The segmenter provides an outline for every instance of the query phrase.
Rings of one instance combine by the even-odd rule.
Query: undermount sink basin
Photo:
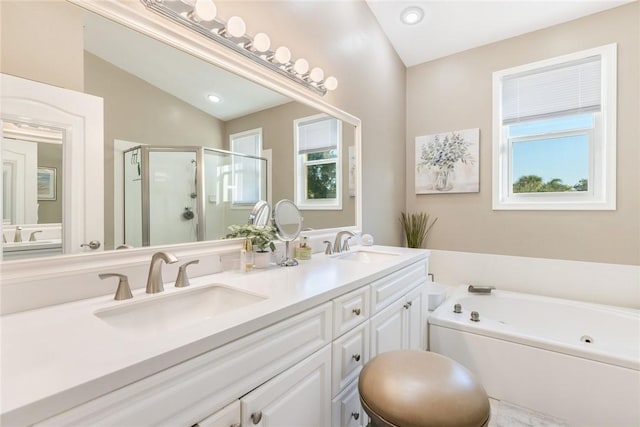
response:
[[[380,251],[366,250],[360,250],[348,252],[335,256],[335,259],[341,260],[358,262],[363,263],[374,263],[383,262],[394,258],[400,255],[397,253]]]
[[[126,333],[138,336],[147,336],[182,328],[207,320],[221,314],[265,300],[267,297],[228,287],[224,285],[215,284],[204,287],[181,290],[173,293],[155,296],[149,299],[138,302],[133,301],[125,305],[99,310],[94,313],[97,317],[111,326]]]

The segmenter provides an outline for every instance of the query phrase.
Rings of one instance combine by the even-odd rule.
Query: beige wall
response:
[[[56,169],[56,200],[38,200],[38,224],[62,223],[62,190],[63,186],[62,165],[63,158],[62,151],[62,145],[50,143],[38,143],[38,167],[52,167]]]
[[[272,201],[274,205],[278,200],[285,199],[294,200],[294,139],[293,120],[318,114],[317,110],[296,102],[291,102],[283,105],[265,110],[234,120],[226,122],[226,142],[231,134],[262,127],[263,143],[263,149],[271,149],[273,158],[272,179]],[[342,145],[343,206],[342,210],[319,211],[307,210],[301,211],[304,218],[304,227],[319,228],[326,228],[355,225],[355,199],[348,196],[348,147],[353,145],[354,127],[348,124],[343,124]]]
[[[269,34],[274,46],[285,45],[290,48],[294,57],[304,57],[314,66],[321,66],[328,75],[335,75],[339,81],[338,89],[323,98],[329,102],[361,119],[363,142],[363,230],[374,235],[377,244],[401,245],[401,234],[398,218],[404,205],[405,171],[404,145],[405,137],[405,67],[382,32],[375,18],[364,1],[242,1],[242,2],[217,2],[219,15],[225,20],[235,13],[245,19],[249,33],[263,31]]]
[[[79,91],[83,91],[83,43],[82,10],[72,5],[49,1],[22,1],[0,0],[0,8],[2,9],[0,27],[0,39],[2,43],[0,67],[1,72],[65,88]]]
[[[429,239],[428,247],[447,250],[640,265],[640,199],[638,166],[640,159],[639,61],[640,49],[638,2],[539,31],[464,52],[409,68],[407,74],[407,91],[408,119],[406,156],[407,166],[407,211],[426,211],[439,218]],[[614,42],[618,44],[617,211],[492,211],[491,153],[492,143],[492,72],[539,60]],[[415,195],[413,189],[415,136],[476,127],[480,127],[480,193],[460,194]]]

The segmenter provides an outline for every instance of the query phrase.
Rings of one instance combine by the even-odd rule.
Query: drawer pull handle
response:
[[[361,358],[361,355],[359,354],[356,354],[352,355],[352,358],[357,362],[359,362]]]
[[[353,420],[358,420],[360,416],[360,413],[358,412],[354,412],[350,415],[355,419]]]
[[[262,413],[261,411],[257,411],[259,412],[252,413],[250,417],[252,421],[254,424],[258,424],[261,421],[262,417]]]
[[[409,309],[411,305],[409,303],[405,303],[403,306],[404,308],[408,310]]]
[[[360,308],[356,308],[351,311],[357,316],[359,316],[361,314],[361,310]]]

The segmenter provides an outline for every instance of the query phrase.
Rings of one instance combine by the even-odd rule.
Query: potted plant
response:
[[[421,248],[425,242],[428,235],[433,226],[437,221],[437,217],[429,224],[430,215],[424,212],[419,213],[407,214],[405,212],[401,212],[400,220],[406,237],[407,247],[412,248]]]
[[[239,225],[235,224],[228,227],[229,231],[225,238],[246,238],[250,240],[254,250],[254,263],[256,268],[262,268],[266,267],[270,264],[271,254],[269,251],[273,252],[276,248],[273,241],[277,238],[274,227],[269,225],[262,226],[258,226],[251,224],[245,224]]]

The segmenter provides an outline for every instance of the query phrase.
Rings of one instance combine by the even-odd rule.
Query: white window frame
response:
[[[229,136],[229,148],[232,153],[247,154],[235,151],[234,143],[237,139],[252,135],[258,137],[258,145],[255,157],[259,157],[262,152],[263,141],[262,134],[262,128],[258,128],[231,134]],[[251,202],[237,202],[235,199],[235,191],[231,191],[231,209],[246,209],[247,206],[252,206],[260,200],[264,199],[265,195],[262,192],[262,186],[259,190],[258,200]],[[231,173],[232,181],[232,185],[236,185],[235,181],[236,179],[236,166],[234,163],[236,157],[232,157]],[[262,176],[262,171],[259,170],[259,175]]]
[[[607,45],[549,59],[494,72],[493,77],[493,171],[492,193],[493,210],[616,210],[616,148],[617,44]],[[601,56],[601,112],[595,114],[595,131],[591,132],[589,151],[589,190],[584,192],[540,193],[513,193],[511,172],[512,146],[513,141],[509,141],[507,126],[502,125],[502,80],[509,76],[596,56]]]
[[[293,123],[294,137],[294,202],[300,209],[311,210],[342,210],[342,188],[343,184],[342,177],[342,121],[326,114],[318,114],[316,115],[295,119]],[[319,161],[305,162],[303,159],[305,155],[299,154],[299,125],[312,121],[318,120],[322,118],[333,119],[337,120],[337,137],[336,146],[337,156],[335,160],[329,159]],[[319,164],[321,163],[336,163],[336,195],[335,199],[323,199],[311,200],[306,198],[306,177],[304,173],[304,167],[308,164]]]

